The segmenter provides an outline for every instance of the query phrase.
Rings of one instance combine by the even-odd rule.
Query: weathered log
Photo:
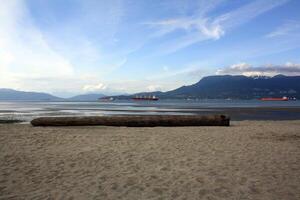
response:
[[[32,126],[89,126],[93,125],[112,126],[142,127],[168,126],[230,126],[230,117],[222,115],[202,116],[185,116],[181,115],[173,116],[160,116],[154,115],[156,116],[100,116],[78,117],[43,117],[37,118],[31,121]]]

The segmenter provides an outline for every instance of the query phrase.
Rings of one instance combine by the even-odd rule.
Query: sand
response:
[[[280,199],[293,200],[300,199],[300,121],[242,121],[232,123],[232,127],[187,127],[171,128],[167,127],[145,128],[105,127],[32,127],[28,125],[20,125],[5,124],[0,125],[0,199],[151,199],[266,199]]]

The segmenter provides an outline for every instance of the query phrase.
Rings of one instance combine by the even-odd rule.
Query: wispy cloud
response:
[[[66,77],[74,74],[74,69],[69,61],[52,49],[44,38],[42,33],[34,25],[31,20],[25,5],[21,0],[4,1],[0,5],[0,57],[4,58],[0,60],[0,68],[1,74],[0,85],[9,87],[18,85],[18,81],[23,78],[42,77]]]
[[[215,19],[215,23],[217,23],[221,24],[224,29],[231,29],[250,21],[251,20],[262,14],[267,12],[288,2],[290,0],[255,0],[237,9],[221,15],[219,16]]]
[[[147,88],[149,92],[160,91],[162,90],[162,86],[160,85],[151,85],[147,86]]]
[[[266,37],[271,38],[287,35],[292,35],[290,34],[298,35],[299,37],[300,33],[300,21],[288,21],[283,24],[275,29],[275,30],[270,33],[266,35]]]
[[[158,29],[158,31],[154,33],[153,37],[154,36],[157,37],[163,36],[174,31],[179,30],[183,30],[186,32],[193,32],[195,31],[202,34],[208,38],[219,39],[224,32],[222,30],[218,24],[213,23],[209,22],[207,18],[197,18],[193,19],[189,18],[180,18],[178,19],[170,19],[157,22],[151,22],[145,23],[145,24]]]
[[[273,76],[278,74],[291,75],[300,75],[300,64],[288,62],[285,64],[269,64],[257,67],[252,66],[251,64],[245,63],[240,63],[229,66],[222,69],[220,69],[215,73],[219,75],[228,74],[234,75],[257,76]]]
[[[207,14],[212,11],[219,5],[223,2],[218,0],[217,3],[213,1],[206,2],[208,6],[205,7],[205,12],[200,12],[201,8],[196,9],[197,12],[192,16],[168,19],[152,22],[145,23],[151,28],[156,30],[153,36],[156,37],[162,37],[166,35],[177,31],[181,34],[176,39],[166,42],[161,45],[161,48],[164,53],[172,53],[196,43],[209,39],[216,40],[222,37],[228,31],[251,20],[260,15],[289,1],[287,0],[256,0],[237,9],[215,17],[211,17]],[[184,33],[178,31],[180,31],[180,29]]]
[[[53,91],[57,90],[76,91],[85,91],[89,89],[86,85],[96,84],[103,75],[110,73],[125,64],[127,60],[126,56],[122,55],[114,56],[106,56],[94,42],[93,37],[89,38],[85,28],[99,24],[99,17],[96,11],[92,13],[91,9],[97,9],[91,4],[96,1],[87,1],[81,8],[82,12],[76,15],[83,15],[78,21],[74,21],[75,16],[71,19],[61,19],[62,22],[56,20],[52,21],[55,13],[51,13],[51,8],[40,7],[46,9],[42,15],[54,25],[43,27],[43,23],[33,17],[29,6],[25,0],[12,0],[2,2],[0,5],[0,82],[1,87],[5,87],[26,90],[38,90]],[[106,19],[101,17],[102,24],[110,23],[106,28],[105,34],[101,39],[113,38],[122,15],[121,4],[117,4],[106,9],[110,14]],[[82,74],[93,74],[94,78],[87,80],[83,78]]]
[[[85,85],[83,88],[84,91],[89,92],[93,92],[101,90],[104,90],[108,87],[104,84],[102,83],[98,83],[94,85]]]
[[[289,21],[276,29],[267,36],[273,40],[249,34],[239,30],[239,26],[243,25],[261,15],[288,2],[288,0],[255,0],[251,1],[205,0],[183,0],[137,1],[115,0],[105,1],[89,0],[77,1],[45,0],[41,1],[31,0],[7,0],[0,3],[0,86],[18,89],[52,92],[58,91],[61,93],[65,91],[75,93],[98,91],[113,91],[132,92],[173,89],[178,86],[196,81],[202,76],[213,73],[220,62],[225,63],[230,63],[236,60],[252,60],[260,56],[264,56],[293,49],[299,48],[299,37],[278,37],[285,35],[299,34],[299,24],[295,21]],[[168,55],[184,49],[179,56]],[[220,41],[223,36],[231,36],[230,40]],[[283,13],[284,20],[288,20],[291,15]],[[185,48],[195,44],[204,44],[191,48]],[[293,59],[294,55],[289,54],[286,60]],[[230,35],[233,29],[238,29],[237,33]],[[219,41],[213,44],[203,41]],[[251,23],[249,29],[257,26]],[[263,25],[258,21],[258,29]],[[283,9],[288,9],[289,4]],[[245,34],[248,38],[244,39]],[[297,62],[297,56],[294,61]]]

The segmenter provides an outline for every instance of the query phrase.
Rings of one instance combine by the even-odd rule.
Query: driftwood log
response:
[[[79,117],[43,117],[37,118],[31,121],[32,126],[89,126],[93,125],[112,126],[142,127],[168,126],[230,126],[230,117],[222,115],[204,116],[178,116],[160,116],[154,115],[156,116],[101,116]]]

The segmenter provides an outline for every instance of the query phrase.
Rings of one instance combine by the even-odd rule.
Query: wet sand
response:
[[[175,127],[137,128],[115,127],[34,127],[27,125],[5,124],[0,125],[0,199],[149,199],[285,199],[300,199],[300,120],[296,121],[247,121],[233,122],[231,127]]]

